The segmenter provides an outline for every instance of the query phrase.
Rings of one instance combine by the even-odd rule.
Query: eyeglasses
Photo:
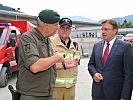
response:
[[[113,28],[101,28],[102,31],[104,31],[115,30]]]
[[[71,27],[62,27],[61,25],[60,29],[67,31],[70,31],[71,29]]]

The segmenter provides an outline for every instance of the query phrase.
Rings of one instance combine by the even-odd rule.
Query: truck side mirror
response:
[[[15,46],[15,42],[16,43],[14,38],[12,38],[8,41],[10,41],[10,46],[13,46],[11,47]]]
[[[9,37],[9,39],[16,38],[16,33],[11,33]]]
[[[16,33],[11,33],[9,37],[9,40],[7,46],[8,47],[13,46],[11,47],[15,46],[16,40]]]

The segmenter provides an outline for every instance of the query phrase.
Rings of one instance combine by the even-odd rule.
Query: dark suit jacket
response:
[[[126,42],[116,39],[110,51],[107,61],[105,65],[103,65],[102,56],[103,49],[104,43],[104,41],[101,41],[95,44],[93,48],[92,54],[89,61],[88,65],[88,69],[92,77],[97,72],[102,74],[103,75],[103,79],[100,83],[96,83],[93,79],[92,92],[92,96],[96,96],[97,98],[100,94],[102,88],[107,99],[108,100],[120,100],[121,96],[122,97],[127,100],[130,100],[132,88],[131,87],[132,80],[133,66],[133,58],[132,54],[131,45],[127,42]]]

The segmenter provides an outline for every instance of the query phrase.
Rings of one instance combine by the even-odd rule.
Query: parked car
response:
[[[122,36],[122,40],[127,40],[133,38],[133,33],[130,33],[126,34],[123,38]]]
[[[126,37],[133,37],[133,33],[129,33],[124,36]]]
[[[125,36],[121,35],[117,35],[118,40],[119,39],[121,39]]]

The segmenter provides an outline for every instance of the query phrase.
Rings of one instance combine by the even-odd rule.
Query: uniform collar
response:
[[[67,45],[61,38],[61,42],[69,49],[71,42],[70,37],[67,43]]]
[[[63,43],[62,43],[60,38],[58,34],[55,34],[54,38],[52,38],[56,41],[53,41],[57,43],[55,44],[59,46],[64,46],[65,47]],[[69,37],[70,41],[71,41],[69,49],[75,48],[73,44],[73,39],[72,41],[71,37]]]
[[[49,39],[43,36],[37,28],[34,28],[33,30],[38,39],[46,43],[48,43]]]

